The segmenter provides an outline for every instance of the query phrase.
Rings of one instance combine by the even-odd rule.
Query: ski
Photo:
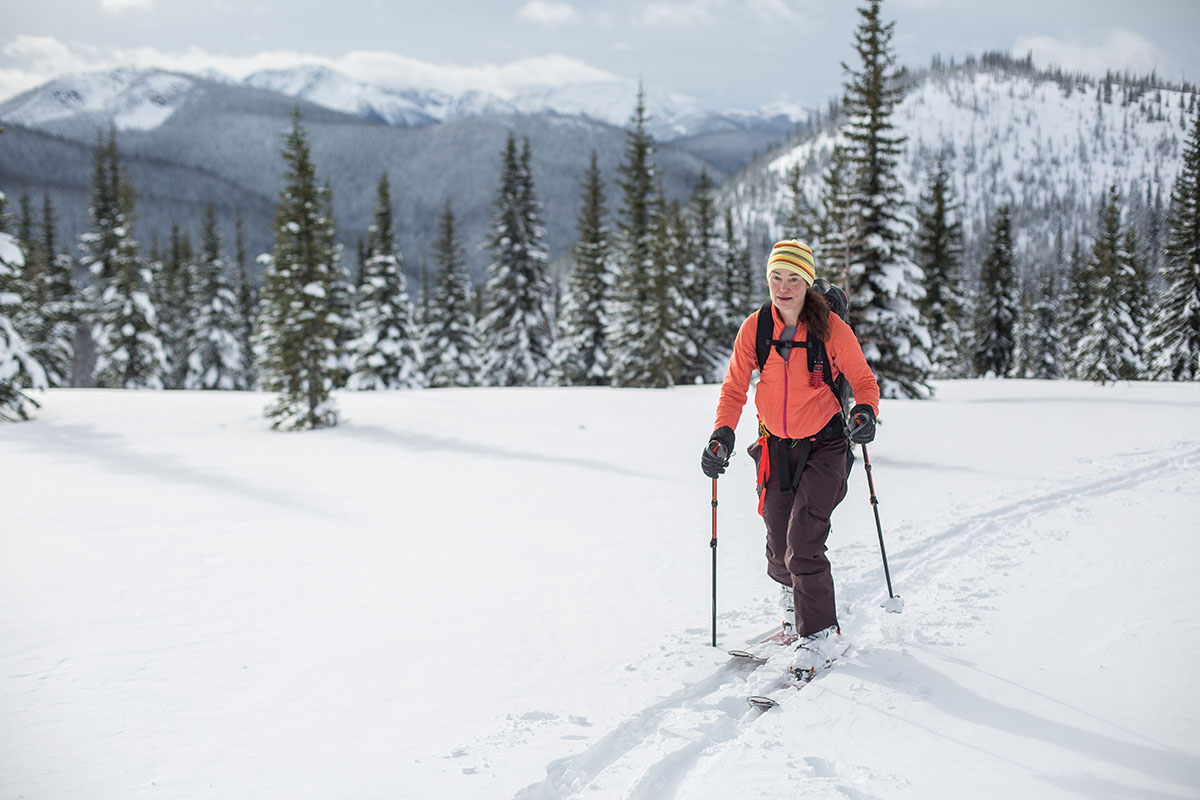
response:
[[[744,661],[759,666],[765,664],[769,659],[769,655],[763,655],[764,649],[767,653],[773,651],[774,647],[762,648],[761,645],[774,645],[782,647],[790,645],[796,641],[797,637],[792,626],[786,622],[781,625],[780,629],[760,640],[754,648],[757,652],[737,649],[727,651],[734,659]]]

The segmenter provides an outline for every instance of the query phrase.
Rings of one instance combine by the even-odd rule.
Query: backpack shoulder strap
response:
[[[774,320],[772,310],[772,303],[768,301],[757,312],[755,348],[758,367],[761,374],[769,356],[774,325]]]

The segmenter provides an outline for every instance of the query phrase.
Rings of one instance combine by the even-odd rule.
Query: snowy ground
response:
[[[49,391],[38,421],[0,429],[0,798],[648,798],[1200,798],[1200,691],[1193,676],[1200,656],[1200,385],[1009,382],[941,383],[935,402],[885,402],[879,439],[871,451],[895,587],[907,603],[900,616],[879,609],[886,594],[864,475],[857,466],[830,545],[848,657],[804,690],[780,690],[781,706],[763,714],[744,703],[747,693],[774,688],[778,664],[752,672],[724,656],[778,623],[778,592],[765,576],[750,460],[740,453],[719,486],[720,651],[710,647],[710,486],[697,465],[715,408],[716,386],[670,390],[477,390],[339,395],[345,425],[309,435],[270,432],[261,417],[264,394]],[[746,411],[737,449],[750,443],[754,413]]]

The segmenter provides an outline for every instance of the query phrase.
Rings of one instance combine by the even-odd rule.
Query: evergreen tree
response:
[[[1130,305],[1135,300],[1129,289],[1133,282],[1131,256],[1125,250],[1121,227],[1120,197],[1114,185],[1105,203],[1101,205],[1099,231],[1088,266],[1089,283],[1093,288],[1092,303],[1086,314],[1086,330],[1074,349],[1078,375],[1081,379],[1104,383],[1130,377],[1137,372],[1138,332],[1134,331]]]
[[[636,106],[626,137],[625,159],[619,168],[622,201],[619,213],[618,277],[614,291],[613,309],[608,333],[611,383],[615,386],[668,386],[671,380],[662,374],[661,364],[654,364],[654,353],[661,343],[654,341],[656,321],[651,318],[656,308],[653,287],[657,266],[654,261],[655,253],[653,199],[655,169],[652,160],[652,140],[646,129],[647,118],[643,90],[639,87]]]
[[[973,361],[976,375],[986,377],[1007,377],[1013,364],[1018,307],[1017,271],[1014,263],[1010,209],[1006,206],[999,209],[992,227],[991,244],[981,266],[979,297],[976,312],[976,327]]]
[[[787,208],[787,213],[783,222],[784,233],[782,238],[796,238],[811,244],[814,239],[813,214],[803,192],[802,170],[797,162],[788,170],[786,180],[790,202]]]
[[[331,396],[338,364],[337,340],[340,322],[332,312],[332,296],[339,273],[334,236],[334,222],[328,212],[327,190],[318,184],[307,135],[296,110],[282,153],[285,163],[285,185],[280,194],[274,223],[275,243],[262,279],[261,354],[260,373],[264,388],[279,395],[265,411],[275,429],[304,430],[336,425],[337,411]]]
[[[673,364],[672,383],[697,384],[710,379],[716,358],[708,340],[705,311],[709,303],[710,275],[701,268],[697,234],[688,216],[678,202],[667,203],[661,180],[655,202],[654,251],[655,274],[663,284],[664,295],[658,300],[662,313],[671,314],[668,320],[656,320],[661,331],[668,331],[673,343],[665,355]]]
[[[718,304],[721,332],[716,335],[726,362],[741,324],[750,312],[757,309],[765,300],[765,281],[757,280],[759,273],[752,268],[749,246],[743,237],[739,236],[734,224],[732,211],[727,209],[725,215],[720,250],[722,262],[720,269],[721,280],[716,289],[717,295],[725,301]],[[721,375],[728,364],[720,364]]]
[[[574,267],[563,307],[552,357],[557,382],[567,385],[604,385],[608,383],[609,361],[606,338],[609,298],[613,281],[612,249],[606,215],[606,199],[596,151],[592,150],[589,168],[585,176],[581,208],[577,224],[579,238],[573,249]]]
[[[820,224],[820,241],[816,248],[816,254],[824,276],[833,283],[848,288],[853,251],[851,244],[858,241],[854,211],[853,185],[850,179],[852,166],[849,151],[843,143],[837,142],[832,150],[831,161],[825,175],[821,199],[823,213]]]
[[[162,388],[166,365],[165,353],[157,331],[158,315],[151,297],[151,273],[139,254],[140,246],[133,235],[134,190],[121,170],[114,130],[106,141],[98,141],[93,192],[92,217],[93,230],[82,236],[86,253],[84,265],[94,280],[88,294],[92,320],[92,337],[96,351],[95,375],[99,385],[107,388],[150,389]]]
[[[518,153],[514,134],[510,133],[505,148],[500,186],[496,198],[489,244],[492,260],[484,293],[485,312],[480,323],[484,346],[483,383],[497,386],[532,386],[544,384],[549,378],[553,328],[550,323],[551,289],[547,273],[548,256],[544,242],[545,234],[533,181],[529,140],[525,139],[523,151]]]
[[[330,321],[336,323],[334,367],[332,375],[334,389],[345,389],[355,368],[353,346],[360,336],[361,328],[355,311],[357,303],[357,292],[355,284],[350,275],[341,262],[342,246],[333,241],[333,276],[329,299]],[[327,219],[333,220],[333,196],[331,186],[327,180],[324,187],[323,214]]]
[[[1095,292],[1090,282],[1091,277],[1081,241],[1081,237],[1077,236],[1074,242],[1065,281],[1066,285],[1061,302],[1064,340],[1069,343],[1073,354],[1073,348],[1087,331],[1088,312],[1092,305]],[[1072,361],[1064,372],[1065,377],[1079,378],[1078,365]]]
[[[424,386],[420,356],[415,337],[415,312],[408,295],[402,264],[402,255],[396,244],[388,174],[384,173],[378,183],[374,221],[363,250],[356,312],[361,331],[354,345],[355,370],[350,379],[350,388],[369,390],[411,389]]]
[[[689,203],[690,229],[687,268],[682,277],[682,284],[690,304],[699,316],[690,329],[696,340],[696,354],[691,365],[685,367],[684,382],[719,380],[726,368],[729,342],[725,337],[733,311],[729,305],[730,299],[721,285],[726,264],[721,244],[718,216],[714,196],[715,187],[706,171],[702,171]]]
[[[962,327],[965,322],[965,300],[961,292],[962,226],[948,171],[943,160],[939,159],[937,165],[930,175],[926,193],[922,196],[918,216],[916,259],[924,275],[924,296],[918,305],[931,337],[930,354],[934,375],[943,378],[965,377]]]
[[[424,369],[430,388],[477,386],[481,367],[478,352],[476,317],[473,306],[471,280],[467,270],[465,249],[458,236],[451,203],[447,200],[433,254],[433,261],[441,270],[441,277],[425,323],[425,341],[422,349],[425,357]]]
[[[197,267],[195,291],[197,312],[189,354],[186,389],[236,389],[246,384],[242,373],[243,355],[241,350],[239,308],[237,295],[230,283],[226,261],[221,257],[221,242],[213,206],[205,207],[202,238],[202,251]]]
[[[1043,269],[1037,279],[1028,312],[1023,311],[1022,319],[1028,323],[1023,326],[1026,334],[1022,349],[1023,356],[1022,377],[1034,379],[1051,380],[1063,377],[1067,351],[1062,330],[1062,320],[1059,303],[1058,274],[1052,269]]]
[[[151,262],[155,306],[159,310],[157,332],[163,344],[166,364],[164,387],[170,389],[180,389],[186,387],[191,347],[195,340],[197,267],[190,236],[172,221],[169,250],[165,258],[153,258]]]
[[[259,302],[257,290],[250,276],[245,246],[242,214],[239,208],[235,223],[235,286],[238,315],[237,335],[242,358],[239,372],[240,384],[235,388],[245,390],[254,389],[258,384],[254,336],[257,323]]]
[[[18,291],[25,301],[11,320],[25,341],[32,358],[43,366],[49,387],[70,386],[74,353],[74,339],[78,316],[72,284],[73,265],[69,255],[57,252],[56,227],[53,208],[48,193],[44,193],[43,200],[41,237],[34,236],[32,207],[27,194],[22,194],[21,213],[17,242],[26,257]]]
[[[31,354],[13,322],[14,315],[21,309],[22,297],[18,292],[24,260],[24,256],[16,239],[6,231],[5,196],[0,192],[0,421],[28,420],[32,410],[40,405],[25,392],[30,389],[47,389],[46,376],[41,366]]]
[[[1158,379],[1181,381],[1200,381],[1200,114],[1193,125],[1192,136],[1184,153],[1183,166],[1174,186],[1167,222],[1167,237],[1163,273],[1165,287],[1150,325],[1148,351],[1151,355],[1150,372]]]
[[[923,289],[920,268],[907,256],[910,221],[901,213],[905,205],[904,192],[896,174],[903,137],[896,134],[890,118],[901,94],[890,46],[895,23],[881,23],[880,0],[871,0],[866,8],[858,9],[862,19],[855,35],[855,46],[863,66],[857,72],[842,64],[848,76],[843,104],[849,117],[846,133],[853,174],[855,237],[850,243],[850,321],[879,382],[881,393],[887,397],[927,397],[932,392],[927,382],[930,366],[928,355],[929,338],[916,307]]]

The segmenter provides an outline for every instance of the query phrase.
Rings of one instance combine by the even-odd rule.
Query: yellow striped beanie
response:
[[[788,239],[776,243],[772,249],[767,264],[767,272],[768,278],[773,270],[780,268],[789,270],[799,275],[811,286],[815,280],[815,260],[810,246],[805,243],[795,239]]]

